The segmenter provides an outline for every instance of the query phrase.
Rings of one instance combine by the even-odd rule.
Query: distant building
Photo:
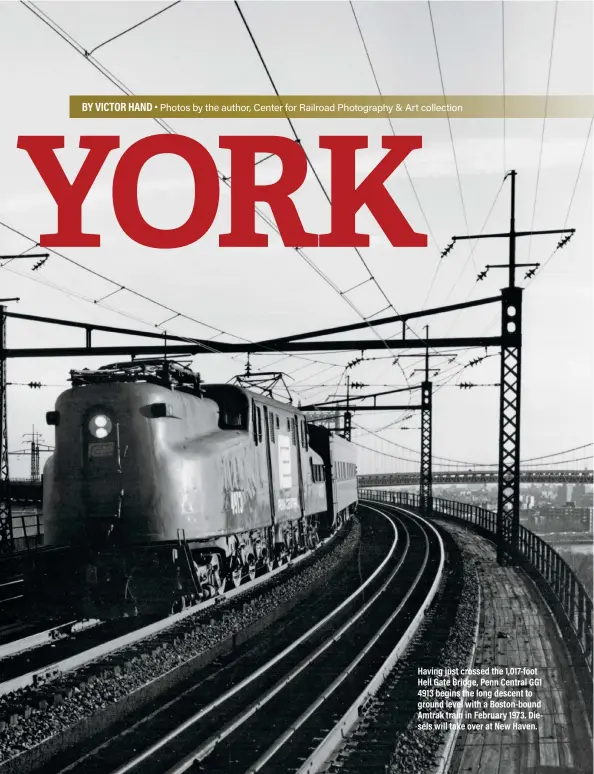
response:
[[[522,523],[528,528],[541,532],[592,532],[593,526],[593,507],[576,507],[572,501],[561,507],[544,505],[536,509],[522,511],[521,516]]]

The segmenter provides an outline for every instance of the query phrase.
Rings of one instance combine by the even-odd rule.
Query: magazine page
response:
[[[592,421],[593,4],[587,0],[173,0],[2,0],[0,12],[0,774],[116,774],[376,772],[380,774],[585,774],[592,771],[593,454]]]

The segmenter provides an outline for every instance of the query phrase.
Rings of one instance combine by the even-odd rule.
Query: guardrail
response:
[[[551,606],[559,624],[564,632],[577,648],[578,660],[583,660],[589,677],[580,677],[580,684],[586,688],[586,705],[591,708],[593,653],[593,630],[592,626],[593,604],[584,587],[573,570],[551,546],[534,533],[520,525],[516,560],[540,585]],[[432,497],[432,508],[434,515],[449,517],[469,525],[489,539],[495,539],[497,513],[470,504]],[[415,494],[382,490],[369,490],[359,489],[361,497],[419,509],[421,499]]]

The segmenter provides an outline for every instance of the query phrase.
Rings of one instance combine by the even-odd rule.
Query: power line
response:
[[[173,3],[160,10],[114,36],[108,39],[92,49],[88,53],[89,56],[99,49],[121,37],[131,31],[143,25],[152,19],[162,14],[173,7],[179,4],[182,0],[176,0]]]
[[[360,429],[364,431],[364,434],[371,434],[377,437],[381,440],[399,446],[400,445],[378,434],[384,431],[403,421],[409,417],[406,415],[380,428],[377,431],[369,430],[358,425],[356,426]],[[477,364],[478,360],[473,360],[468,363],[463,365],[449,377],[444,382],[438,383],[434,391],[434,394],[444,387],[449,385],[450,382],[467,368]],[[495,353],[480,358],[481,361],[496,356]],[[420,452],[415,451],[416,454],[420,454]],[[433,455],[434,458],[439,458],[435,455]],[[400,447],[404,449],[409,447]],[[438,459],[449,459],[447,458],[440,458]],[[450,460],[448,461],[455,462],[454,460]]]
[[[121,91],[128,96],[134,96],[133,92],[120,80],[97,60],[88,53],[80,43],[56,23],[50,16],[40,9],[32,2],[21,0],[21,4],[36,16],[65,41],[80,55]],[[371,329],[376,336],[382,341],[390,352],[390,348],[380,334],[354,304],[340,290],[336,285],[304,252],[300,247],[293,248],[308,264],[344,300]],[[256,207],[255,211],[276,233],[280,233],[276,225],[263,211]],[[159,118],[152,119],[167,132],[173,134],[178,134],[168,123]],[[231,184],[229,177],[224,175],[217,169],[218,178],[230,188]],[[240,340],[248,341],[242,337],[234,336]],[[209,325],[215,330],[219,330]],[[119,284],[112,281],[113,284]]]
[[[592,128],[594,121],[594,115],[590,120],[590,121],[578,170],[569,203],[565,219],[564,226],[566,226],[570,215],[581,174],[586,154],[589,141],[591,136]],[[530,280],[527,286],[533,284],[537,277],[541,275],[544,269],[559,249],[560,249],[558,244],[548,258],[543,262],[534,276]]]
[[[505,58],[505,0],[501,0],[501,21],[502,55],[502,83],[503,105],[503,172],[505,176],[507,169],[506,129],[506,81]]]
[[[454,161],[460,197],[467,235],[469,233],[469,229],[466,208],[461,181],[454,141],[449,111],[446,110],[446,114]],[[444,100],[444,105],[446,105],[446,96],[437,40],[433,17],[431,7],[431,0],[427,2],[432,32],[436,55],[441,87]],[[470,254],[472,257],[472,250]]]
[[[240,6],[238,0],[234,0],[234,4],[239,14],[269,81],[282,106],[282,100],[278,89],[249,24]],[[331,198],[316,170],[308,154],[304,149],[293,122],[287,113],[283,110],[295,139],[301,146],[307,162],[327,201],[331,205]],[[390,300],[369,267],[358,248],[354,247],[355,252],[368,273],[370,279],[375,285],[390,308],[398,315],[399,313]],[[349,291],[338,291],[340,296],[346,301],[369,326],[377,337],[384,343],[388,351],[392,351],[386,341],[376,329],[369,323],[369,319],[362,314],[346,296]]]
[[[348,0],[365,53],[378,93],[385,104],[384,96],[379,83],[360,23],[353,4],[352,0]],[[432,241],[440,254],[441,250],[424,209],[422,205],[415,186],[405,161],[402,164],[410,184],[416,201],[423,218]],[[440,268],[441,262],[438,258],[436,269],[427,294],[423,303],[424,308]],[[393,136],[396,136],[391,117],[386,115]]]
[[[34,3],[21,0],[21,4],[49,27],[91,64],[114,85],[128,96],[133,96],[133,92],[112,73],[87,52],[82,45],[71,36],[47,14],[36,7]],[[158,301],[128,287],[87,267],[73,259],[49,247],[48,251],[62,258],[68,262],[104,281],[116,286],[116,292],[125,291],[141,299],[154,304],[173,315],[208,328],[216,332],[216,336],[221,335],[228,335],[247,343],[253,343],[248,339],[228,332],[178,311]],[[7,224],[0,221],[0,225],[38,245],[33,239]],[[175,130],[159,118],[153,118],[157,123],[170,134],[178,134]],[[310,357],[290,355],[296,359],[307,360],[313,363],[323,363]],[[153,324],[136,318],[144,324],[154,327],[162,328],[160,324]],[[271,226],[269,219],[256,208],[256,212]],[[228,180],[217,170],[220,179],[230,187]],[[219,353],[215,348],[211,348],[212,353]],[[186,341],[190,343],[194,340],[188,337]],[[93,302],[102,305],[98,299]],[[274,225],[274,229],[278,234],[278,229]],[[90,300],[79,296],[84,301]],[[270,348],[271,352],[279,351]],[[106,306],[104,308],[114,309]],[[125,315],[127,313],[117,312]]]
[[[353,4],[352,0],[348,0],[356,24],[359,35],[378,93],[385,105],[385,100],[379,82],[361,26]],[[425,222],[428,231],[433,243],[440,253],[440,248],[423,207],[409,171],[405,160],[402,165],[411,186],[417,204]],[[427,294],[423,303],[424,308],[440,268],[441,262],[439,259]],[[397,136],[391,118],[387,115],[387,119],[393,136]],[[396,364],[398,364],[407,384],[409,383],[404,370],[396,358]],[[418,336],[412,328],[409,328],[414,334]],[[435,349],[432,348],[434,353],[437,354]],[[409,403],[411,398],[409,395]]]
[[[355,20],[358,31],[365,53],[379,95],[384,101],[384,96],[379,83],[371,58],[358,18],[351,0],[348,1]],[[413,193],[430,235],[433,242],[439,251],[439,245],[433,233],[430,223],[422,205],[405,161],[403,161],[402,166],[410,183]],[[397,136],[396,135],[390,116],[386,116],[393,136]]]
[[[117,289],[115,292],[125,291],[138,298],[154,304],[165,311],[207,328],[215,332],[220,335],[229,335],[240,340],[248,341],[215,326],[211,325],[203,321],[180,312],[140,292],[121,284],[109,277],[85,266],[74,259],[52,248],[44,248],[54,255],[102,280],[114,285]],[[30,241],[35,242],[35,240],[22,232],[0,220],[0,225],[21,237]],[[99,304],[102,299],[98,299],[92,303]],[[153,327],[160,327],[158,324]]]
[[[538,196],[541,170],[545,130],[546,126],[548,102],[551,76],[557,18],[558,6],[558,0],[555,3],[552,34],[548,70],[546,90],[544,114],[542,126],[537,173],[534,203],[531,222],[530,231],[534,231],[534,226]],[[530,235],[528,246],[528,262],[530,261],[532,238]]]
[[[462,268],[453,283],[443,303],[446,304],[456,286],[467,267],[471,257],[476,268],[474,257],[474,252],[480,240],[476,239],[473,243],[468,256]],[[481,235],[486,227],[504,186],[505,179],[502,179],[501,183],[478,235]],[[477,286],[476,280],[463,302],[464,303],[472,296]],[[459,310],[448,330],[455,324],[462,310]]]

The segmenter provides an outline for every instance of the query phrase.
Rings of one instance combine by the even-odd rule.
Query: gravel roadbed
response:
[[[331,762],[323,771],[347,774],[359,774],[363,771],[380,771],[386,774],[426,774],[435,769],[437,756],[444,743],[448,731],[430,730],[418,730],[418,667],[466,667],[473,647],[478,601],[478,586],[474,561],[454,540],[448,532],[442,531],[446,554],[443,577],[436,596],[418,630],[406,651],[375,696],[370,699],[362,709],[360,720]]]
[[[286,613],[316,587],[324,585],[351,557],[359,542],[361,531],[359,522],[354,519],[330,546],[321,548],[310,559],[288,571],[290,575],[279,581],[273,579],[243,596],[191,616],[168,630],[37,687],[31,686],[0,698],[0,774],[33,770],[66,747],[107,728],[123,716],[155,698],[163,691],[224,654],[230,652]]]

